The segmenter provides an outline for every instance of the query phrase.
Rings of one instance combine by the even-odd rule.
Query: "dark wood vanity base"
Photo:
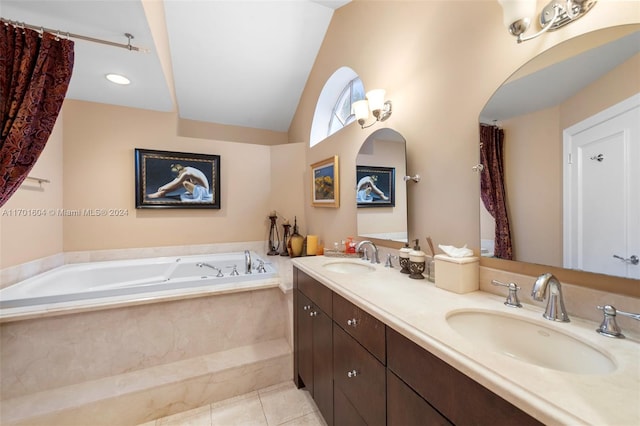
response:
[[[307,388],[328,425],[344,426],[365,425],[394,425],[401,426],[424,425],[541,425],[537,420],[460,372],[365,311],[334,292],[294,266],[294,381],[298,388]]]

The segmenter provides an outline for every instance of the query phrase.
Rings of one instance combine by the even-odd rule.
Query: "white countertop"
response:
[[[640,340],[635,336],[627,334],[627,339],[608,338],[595,333],[596,323],[572,317],[570,323],[560,323],[542,319],[543,310],[536,306],[526,304],[520,310],[504,306],[504,297],[478,291],[461,295],[442,290],[426,280],[414,280],[399,272],[399,268],[390,269],[376,264],[376,272],[349,274],[329,271],[321,266],[337,259],[321,256],[293,258],[293,264],[337,293],[374,316],[419,345],[545,424],[640,425]],[[617,369],[609,374],[573,374],[541,367],[482,348],[468,341],[451,328],[446,320],[447,313],[463,309],[489,310],[517,316],[527,320],[540,321],[547,327],[572,336],[598,349],[616,361]],[[559,352],[557,356],[571,356]]]

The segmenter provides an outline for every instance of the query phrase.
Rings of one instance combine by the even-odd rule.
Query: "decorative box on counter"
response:
[[[456,258],[439,254],[434,256],[435,262],[435,283],[436,287],[461,294],[479,290],[479,257],[466,257]]]

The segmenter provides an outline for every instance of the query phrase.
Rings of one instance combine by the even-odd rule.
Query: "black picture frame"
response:
[[[220,156],[216,155],[142,149],[135,148],[135,190],[136,208],[155,208],[220,209]]]
[[[395,168],[388,167],[364,166],[356,165],[356,199],[358,208],[377,207],[395,207]]]

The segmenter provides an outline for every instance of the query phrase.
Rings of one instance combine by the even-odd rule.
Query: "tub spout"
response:
[[[245,274],[251,274],[251,268],[252,264],[250,252],[249,250],[245,250],[244,252],[245,262]]]
[[[221,269],[204,262],[200,262],[195,265],[201,268],[206,266],[207,267],[215,270],[219,273],[215,276],[220,277],[224,276]]]

